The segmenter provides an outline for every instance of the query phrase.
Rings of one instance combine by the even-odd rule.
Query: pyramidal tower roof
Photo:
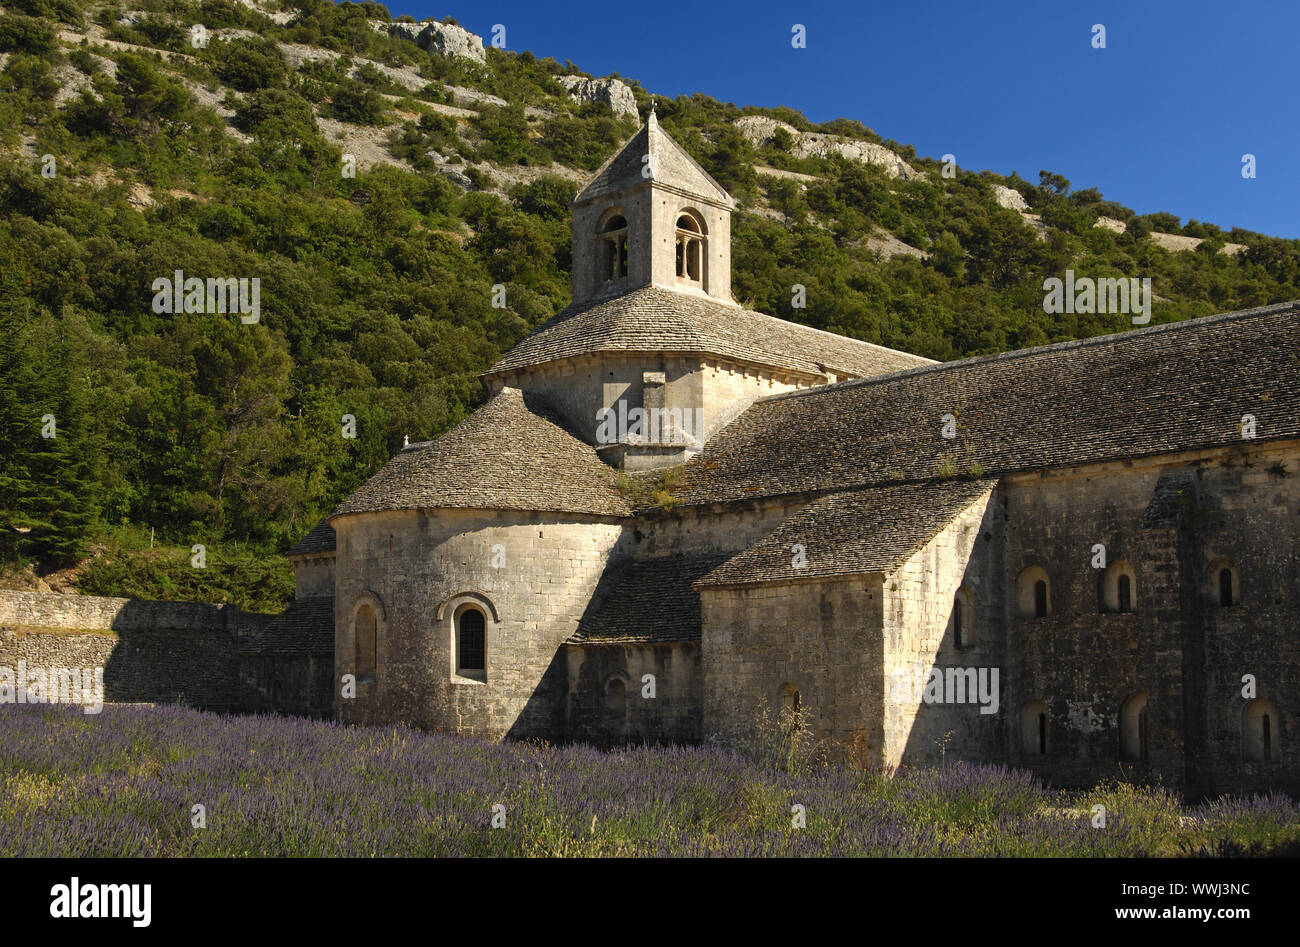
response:
[[[730,210],[735,208],[734,199],[675,141],[659,126],[653,107],[645,123],[625,145],[599,169],[584,189],[577,194],[573,203],[579,205],[631,188],[653,184],[691,196]]]

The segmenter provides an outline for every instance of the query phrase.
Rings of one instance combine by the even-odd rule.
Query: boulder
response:
[[[444,166],[439,169],[440,173],[457,186],[466,191],[471,191],[475,189],[473,184],[469,177],[459,170]]]

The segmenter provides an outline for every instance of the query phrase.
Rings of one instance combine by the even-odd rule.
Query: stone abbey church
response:
[[[1195,794],[1275,788],[1300,791],[1300,311],[1296,302],[944,364],[744,310],[730,295],[730,196],[658,126],[654,114],[572,202],[572,302],[483,374],[487,404],[439,440],[407,446],[289,552],[298,578],[296,601],[252,644],[249,673],[264,704],[366,724],[398,722],[469,735],[597,742],[694,741],[743,732],[763,709],[797,711],[798,724],[883,766],[932,762],[946,756],[1023,765],[1060,784],[1088,783],[1123,771]],[[670,484],[676,502],[637,501],[636,482]],[[355,696],[340,696],[347,675],[355,675]]]

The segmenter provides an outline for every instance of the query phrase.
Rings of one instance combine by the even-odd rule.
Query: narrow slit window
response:
[[[377,616],[371,605],[361,605],[357,610],[354,622],[355,652],[355,671],[358,681],[374,681],[376,677],[377,629]]]
[[[1228,568],[1222,568],[1219,572],[1218,576],[1219,584],[1219,604],[1222,606],[1230,606],[1234,604],[1233,595],[1232,571]]]
[[[457,667],[459,674],[470,676],[480,676],[485,670],[486,658],[485,621],[483,613],[473,608],[468,608],[459,615],[458,628]]]

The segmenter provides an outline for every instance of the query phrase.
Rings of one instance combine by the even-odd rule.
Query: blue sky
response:
[[[495,24],[505,25],[507,48],[570,61],[593,75],[619,74],[637,79],[650,92],[671,97],[698,92],[739,105],[791,106],[817,122],[848,116],[933,158],[951,152],[963,168],[1017,172],[1034,183],[1041,168],[1065,175],[1075,188],[1093,187],[1140,212],[1159,212],[1300,239],[1300,0],[1090,0],[1006,0],[1002,2],[749,2],[742,0],[611,0],[557,4],[504,0],[437,5],[412,0],[388,5],[393,15],[452,17],[489,41]],[[807,27],[807,49],[791,48],[791,28],[796,22]],[[1257,178],[1242,179],[1242,155],[1256,155]],[[1106,49],[1092,48],[1093,24],[1106,27]]]

